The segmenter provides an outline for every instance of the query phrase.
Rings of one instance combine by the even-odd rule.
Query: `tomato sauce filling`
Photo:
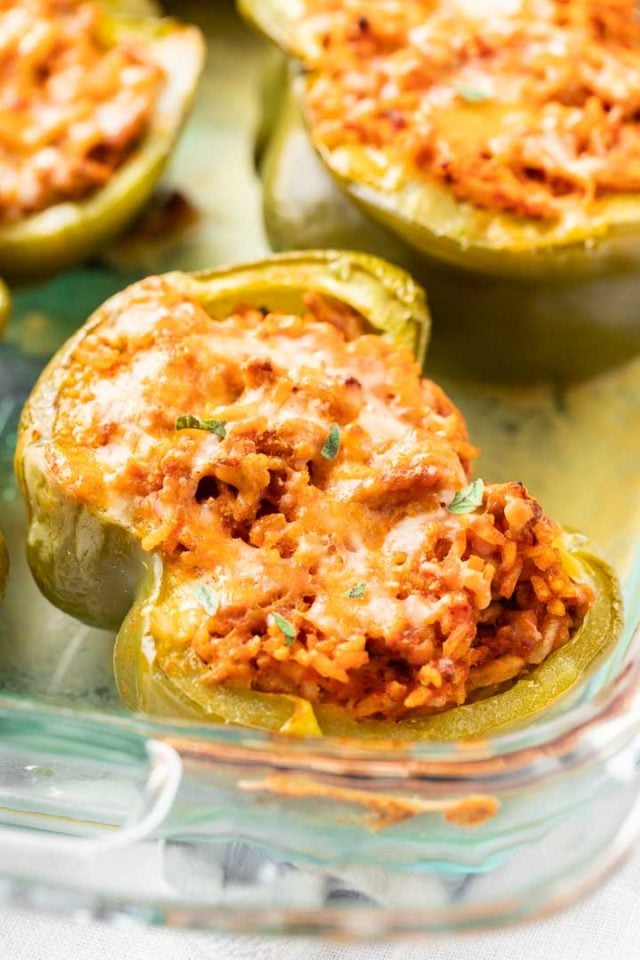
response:
[[[314,76],[307,89],[306,104],[314,141],[331,152],[355,146],[364,149],[381,182],[392,189],[405,178],[426,177],[448,186],[457,199],[484,208],[550,222],[569,218],[576,205],[587,206],[603,196],[640,191],[640,29],[633,0],[377,0],[307,0],[305,17],[296,26]]]
[[[83,199],[105,185],[145,136],[164,73],[134,40],[114,41],[108,18],[100,3],[77,0],[0,0],[0,223],[10,223],[59,203]]]
[[[468,484],[474,455],[462,416],[437,385],[423,378],[410,351],[370,332],[353,309],[310,292],[300,314],[239,305],[226,319],[216,319],[162,278],[150,278],[111,300],[66,361],[54,426],[45,451],[51,478],[69,497],[130,530],[146,551],[159,553],[165,564],[164,588],[151,616],[152,635],[176,650],[176,663],[186,663],[185,652],[207,671],[205,682],[302,696],[314,703],[339,704],[357,717],[395,718],[452,707],[520,676],[568,640],[592,602],[591,588],[573,580],[563,561],[561,531],[520,483]]]

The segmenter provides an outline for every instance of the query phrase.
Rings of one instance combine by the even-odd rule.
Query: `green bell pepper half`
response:
[[[354,147],[315,149],[304,116],[305,91],[314,81],[314,73],[304,70],[305,50],[297,48],[293,21],[304,13],[304,3],[291,0],[241,0],[240,7],[245,16],[292,58],[289,92],[279,90],[280,114],[271,125],[272,137],[263,152],[264,211],[267,233],[275,249],[345,246],[374,252],[406,267],[428,288],[434,323],[434,340],[430,357],[440,372],[515,381],[583,379],[622,362],[640,350],[640,324],[637,319],[636,298],[640,275],[640,195],[615,196],[602,200],[595,211],[570,230],[511,215],[483,210],[457,201],[445,186],[422,178],[403,183],[394,190],[383,188],[377,167],[368,160],[364,150]]]
[[[204,42],[199,29],[172,20],[154,16],[155,6],[142,0],[111,0],[105,4],[109,13],[108,32],[115,40],[126,37],[142,45],[166,73],[166,82],[157,99],[148,130],[141,143],[105,186],[81,200],[59,203],[0,228],[0,274],[13,283],[38,279],[70,267],[89,258],[101,250],[126,227],[149,199],[164,169],[190,108],[204,60]]]
[[[207,668],[191,653],[153,635],[152,613],[173,594],[172,574],[160,553],[144,554],[131,530],[98,511],[73,500],[47,469],[46,450],[54,435],[56,411],[70,360],[79,342],[99,327],[102,315],[99,310],[54,358],[41,377],[22,415],[15,466],[28,509],[28,556],[34,576],[45,594],[58,606],[82,620],[103,627],[120,627],[114,654],[115,673],[122,699],[131,709],[165,715],[239,724],[260,729],[315,736],[323,734],[391,739],[445,739],[480,736],[531,717],[568,692],[615,643],[620,628],[620,600],[615,577],[605,564],[588,554],[568,534],[565,541],[565,562],[572,577],[590,582],[596,602],[570,641],[509,689],[485,699],[432,717],[413,717],[396,723],[356,722],[342,709],[315,707],[300,697],[255,692],[206,682]],[[213,318],[224,319],[238,303],[266,306],[270,310],[302,311],[305,292],[315,291],[352,306],[367,320],[373,330],[410,347],[423,358],[430,322],[423,292],[404,271],[370,255],[324,251],[283,255],[257,263],[193,274],[173,273],[166,278],[170,284],[198,302]]]

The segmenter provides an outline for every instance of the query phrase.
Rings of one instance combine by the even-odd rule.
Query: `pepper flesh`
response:
[[[577,379],[592,375],[628,358],[640,349],[640,329],[636,320],[634,300],[640,267],[640,201],[636,194],[603,200],[599,217],[577,228],[548,229],[531,220],[475,209],[458,201],[441,184],[411,180],[394,187],[382,187],[373,165],[357,150],[331,151],[319,144],[317,152],[304,130],[303,102],[314,77],[312,72],[301,77],[293,64],[293,101],[285,99],[263,162],[265,220],[274,248],[348,245],[387,256],[406,267],[428,287],[435,324],[434,354],[440,370],[508,380]],[[276,0],[243,0],[242,12],[287,52],[305,62],[306,52],[295,47],[294,23],[302,8]]]
[[[4,281],[0,277],[0,336],[2,336],[11,308],[11,303],[9,291]]]
[[[149,198],[164,168],[190,107],[204,59],[203,39],[197,28],[150,16],[151,6],[130,0],[126,3],[113,1],[105,5],[108,13],[105,34],[141,45],[151,62],[161,66],[165,79],[156,97],[149,125],[140,143],[103,186],[81,199],[59,203],[0,226],[0,272],[11,282],[31,280],[68,268],[98,252],[130,222]]]
[[[137,569],[129,568],[124,554],[135,557],[132,536],[95,510],[77,507],[52,480],[43,457],[59,404],[60,390],[72,355],[85,336],[100,323],[100,314],[55,359],[38,386],[23,418],[17,458],[18,472],[31,509],[29,543],[32,567],[44,590],[58,605],[97,624],[115,623],[137,590],[137,600],[119,633],[115,661],[122,698],[133,708],[233,722],[269,729],[308,734],[348,731],[348,714],[312,708],[304,698],[275,694],[256,694],[221,685],[201,684],[203,666],[169,638],[155,633],[151,617],[171,585],[159,555],[151,557],[145,582],[138,588],[140,557],[138,552]],[[405,274],[365,256],[328,254],[282,258],[265,264],[199,276],[169,275],[171,282],[203,306],[212,317],[223,319],[238,300],[288,310],[298,308],[302,292],[317,291],[333,295],[365,315],[374,328],[383,329],[396,338],[418,345],[425,316],[422,297]],[[566,560],[573,579],[591,581],[596,600],[593,617],[588,616],[570,641],[556,652],[568,651],[558,670],[548,670],[541,698],[513,696],[503,711],[468,726],[465,736],[474,735],[484,725],[501,726],[546,705],[572,685],[591,662],[616,639],[618,608],[613,578],[591,572],[602,568],[580,561],[577,566]],[[412,718],[389,725],[363,724],[362,735],[428,737],[432,728],[425,719],[425,729]],[[104,577],[110,577],[110,594],[104,588]],[[456,709],[439,716],[459,717]],[[447,737],[447,726],[434,736]],[[118,542],[122,548],[119,556],[113,551]]]

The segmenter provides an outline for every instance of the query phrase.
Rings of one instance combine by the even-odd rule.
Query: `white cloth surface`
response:
[[[290,940],[224,936],[82,923],[71,919],[37,915],[6,907],[0,908],[0,960],[375,960],[599,960],[614,955],[617,960],[640,960],[640,855],[636,855],[601,889],[582,902],[562,913],[544,920],[501,932],[430,938],[419,941],[346,945],[301,939]]]

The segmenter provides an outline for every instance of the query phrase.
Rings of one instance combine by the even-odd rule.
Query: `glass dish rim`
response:
[[[597,731],[596,751],[609,749],[620,741],[626,742],[640,730],[640,623],[635,626],[624,661],[613,679],[594,695],[573,705],[561,713],[515,729],[474,741],[380,741],[330,737],[298,737],[240,726],[155,717],[139,713],[113,713],[95,708],[61,706],[17,694],[0,692],[0,716],[27,722],[59,723],[71,731],[89,726],[110,736],[165,741],[175,746],[182,755],[205,760],[236,758],[294,768],[301,772],[341,765],[366,777],[382,775],[396,776],[403,766],[413,776],[443,775],[467,780],[529,767],[547,757],[567,755],[589,742],[591,732]]]

